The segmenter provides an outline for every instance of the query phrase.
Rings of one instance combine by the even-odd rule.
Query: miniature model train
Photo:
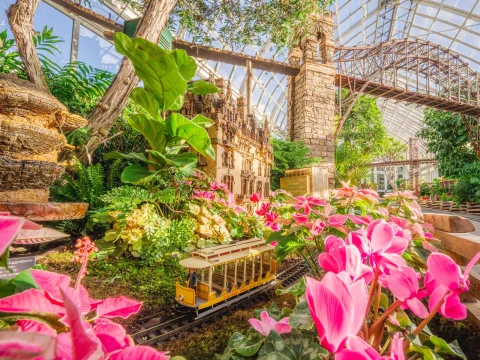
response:
[[[176,300],[178,304],[177,310],[187,311],[199,313],[201,311],[233,302],[242,297],[267,286],[275,280],[277,263],[273,257],[274,253],[274,247],[265,243],[263,239],[251,239],[234,244],[217,246],[200,250],[193,253],[191,257],[180,261],[180,265],[187,268],[192,272],[194,269],[198,280],[195,286],[191,286],[188,279],[184,286],[176,282]]]

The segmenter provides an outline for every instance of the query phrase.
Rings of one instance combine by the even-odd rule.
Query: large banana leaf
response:
[[[148,152],[156,159],[160,158],[164,160],[166,164],[174,166],[186,173],[190,173],[197,165],[198,160],[197,155],[188,152],[182,153],[179,155],[175,155],[164,154],[151,150]]]
[[[130,59],[134,66],[136,74],[144,83],[145,90],[152,93],[158,103],[161,110],[179,110],[183,105],[183,96],[186,90],[187,82],[181,73],[174,56],[168,51],[162,49],[155,44],[147,40],[140,38],[130,38],[125,34],[117,32],[114,36],[116,50]],[[183,73],[190,71],[184,68],[185,63],[181,63]]]
[[[205,156],[209,156],[213,159],[215,159],[215,153],[211,144],[210,138],[207,132],[203,127],[198,125],[180,114],[176,113],[172,113],[165,122],[165,131],[168,136],[181,138],[187,141],[189,145],[201,154]]]
[[[153,119],[159,121],[163,121],[160,115],[160,108],[158,103],[153,94],[140,87],[137,87],[131,92],[130,97],[135,103],[143,107],[149,114]]]
[[[129,120],[129,124],[136,130],[142,134],[146,139],[152,149],[156,151],[163,152],[165,148],[167,141],[165,134],[165,125],[161,122],[153,119],[144,114],[135,114],[130,116]]]
[[[138,165],[131,165],[125,168],[122,173],[121,176],[121,181],[125,183],[137,184],[141,181],[155,174],[155,172],[150,171],[144,167],[140,165],[136,164]]]

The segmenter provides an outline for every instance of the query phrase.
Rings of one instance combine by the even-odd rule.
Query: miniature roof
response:
[[[275,248],[271,245],[265,244],[265,240],[261,239],[251,239],[228,245],[223,245],[202,249],[193,253],[191,257],[180,261],[180,265],[184,267],[199,269],[218,265],[237,260],[251,256],[254,256],[264,252],[273,250]]]

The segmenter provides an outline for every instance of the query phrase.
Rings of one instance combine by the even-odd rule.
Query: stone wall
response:
[[[335,148],[334,139],[335,91],[334,81],[335,77],[335,70],[333,59],[334,40],[333,35],[334,22],[330,16],[312,15],[311,20],[311,33],[299,36],[299,47],[292,48],[289,55],[289,63],[296,66],[300,66],[300,73],[295,77],[291,77],[288,81],[288,128],[290,140],[303,140],[309,148],[312,155],[323,159],[323,166],[328,167],[330,175],[329,180],[330,185],[334,186],[334,152]]]

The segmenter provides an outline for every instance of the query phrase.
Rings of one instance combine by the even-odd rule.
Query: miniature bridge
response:
[[[472,70],[467,62],[461,59],[461,55],[439,45],[419,40],[403,39],[389,41],[373,46],[335,47],[334,59],[336,70],[336,86],[349,90],[349,94],[344,98],[339,97],[337,106],[338,120],[335,133],[336,140],[343,124],[358,96],[368,94],[377,97],[396,100],[458,113],[480,119],[480,100],[479,73]]]

